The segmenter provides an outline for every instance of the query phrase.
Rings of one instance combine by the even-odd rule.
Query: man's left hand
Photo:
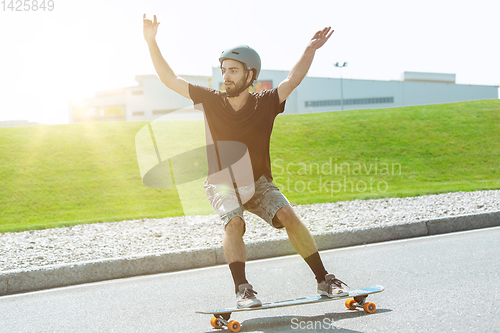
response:
[[[309,47],[315,50],[316,50],[323,46],[330,37],[333,34],[334,30],[331,30],[331,27],[327,27],[322,30],[318,31],[317,31],[311,40],[309,44]]]

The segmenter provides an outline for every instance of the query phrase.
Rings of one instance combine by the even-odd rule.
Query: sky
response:
[[[335,31],[330,39],[317,53],[308,75],[322,77],[339,77],[341,70],[333,66],[334,62],[349,63],[342,71],[343,78],[378,80],[399,80],[404,71],[455,73],[457,84],[500,85],[500,51],[498,46],[500,1],[426,0],[417,1],[361,0],[312,0],[300,2],[287,0],[220,1],[202,0],[167,1],[163,0],[126,1],[110,0],[53,0],[54,9],[13,11],[7,6],[12,0],[5,0],[5,8],[0,2],[0,120],[24,120],[45,124],[68,124],[69,102],[94,96],[94,92],[138,85],[134,76],[155,73],[142,32],[142,18],[144,13],[151,19],[155,13],[160,23],[156,40],[164,57],[177,75],[211,75],[211,68],[217,66],[220,53],[226,48],[242,44],[252,46],[261,56],[263,69],[290,70],[299,59],[309,41],[316,31],[330,25]]]

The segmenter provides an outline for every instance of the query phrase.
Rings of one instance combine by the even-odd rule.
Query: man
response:
[[[309,231],[295,213],[287,199],[272,182],[271,166],[269,152],[270,137],[275,117],[284,110],[286,99],[301,82],[310,68],[316,51],[329,39],[333,32],[329,27],[315,33],[299,61],[293,68],[287,78],[276,88],[258,93],[250,93],[249,88],[260,73],[261,65],[259,55],[249,46],[241,46],[225,50],[219,59],[226,92],[191,84],[174,73],[162,56],[155,39],[159,23],[154,15],[154,21],[146,19],[145,14],[143,31],[155,69],[160,79],[167,87],[198,104],[202,104],[211,137],[215,146],[215,153],[208,152],[209,173],[205,186],[208,199],[223,221],[225,230],[223,241],[224,253],[234,281],[238,308],[255,307],[261,305],[252,286],[247,282],[245,273],[246,249],[242,238],[246,228],[243,216],[244,208],[254,213],[276,228],[285,228],[291,243],[295,249],[304,259],[316,276],[318,293],[330,297],[345,295],[344,283],[327,272],[323,265],[315,242]],[[222,165],[222,142],[240,142],[248,151],[251,167],[251,184],[245,181],[243,187],[237,180],[246,172],[234,170],[223,180],[220,176],[227,165]]]

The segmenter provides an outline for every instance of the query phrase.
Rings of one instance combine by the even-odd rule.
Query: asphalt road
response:
[[[350,311],[339,301],[233,314],[232,318],[242,323],[241,332],[380,332],[392,331],[413,332],[449,332],[500,331],[500,227],[325,251],[321,253],[328,269],[354,288],[365,287],[378,284],[385,286],[386,290],[367,299],[377,304],[377,313],[367,315],[361,310]],[[202,310],[233,306],[235,302],[231,276],[226,265],[208,268],[110,281],[31,293],[0,297],[0,332],[214,332],[209,323],[210,315],[195,314],[195,310]],[[263,302],[315,295],[315,281],[308,267],[298,255],[247,263],[249,280],[258,292]]]

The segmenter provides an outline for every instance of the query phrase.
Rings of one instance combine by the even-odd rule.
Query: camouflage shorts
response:
[[[207,197],[210,203],[222,220],[224,228],[232,218],[239,216],[244,221],[243,215],[244,209],[260,217],[272,226],[276,228],[283,228],[282,224],[275,216],[277,211],[281,208],[290,204],[288,200],[274,184],[264,176],[261,176],[253,185],[239,187],[236,189],[225,186],[205,183],[205,188],[207,193]],[[245,200],[243,204],[241,198],[247,197],[253,193],[249,200]]]

